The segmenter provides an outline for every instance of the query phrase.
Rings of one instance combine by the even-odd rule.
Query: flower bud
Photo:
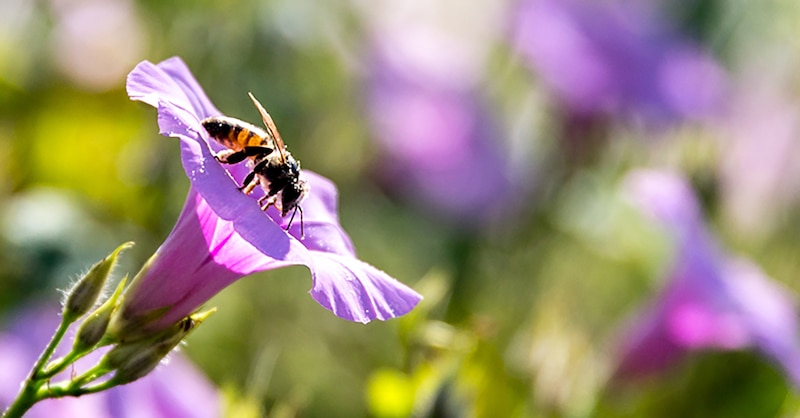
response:
[[[72,323],[90,310],[95,304],[113,267],[120,252],[132,246],[133,242],[127,242],[118,247],[108,256],[91,267],[89,271],[68,291],[63,310],[63,318],[68,323]]]
[[[106,333],[111,316],[117,306],[118,301],[127,280],[127,275],[119,283],[113,295],[110,297],[99,307],[86,318],[80,326],[74,341],[73,348],[73,352],[83,352],[88,350],[98,344]]]
[[[142,341],[135,343],[118,346],[108,353],[110,364],[116,366],[116,372],[112,379],[115,384],[124,384],[132,382],[144,376],[154,369],[171,350],[175,346],[170,344],[173,340],[175,345],[181,340],[176,340],[170,338],[154,345],[147,345]]]
[[[111,380],[115,384],[119,385],[132,382],[148,374],[194,329],[216,310],[214,308],[207,311],[193,314],[164,330],[159,332],[151,337],[119,344],[106,354],[103,360],[108,367],[117,370]]]

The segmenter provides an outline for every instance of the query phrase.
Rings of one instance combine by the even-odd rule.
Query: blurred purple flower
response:
[[[433,57],[425,55],[403,54],[403,48],[395,48],[391,37],[376,37],[369,65],[366,105],[374,133],[383,153],[380,168],[381,179],[390,189],[412,200],[422,208],[431,209],[456,223],[469,224],[494,219],[503,214],[520,194],[513,182],[508,158],[502,154],[503,146],[498,129],[493,125],[487,105],[472,85],[470,77],[455,74],[444,80],[437,69],[427,69],[426,63],[418,60],[431,59],[448,62],[446,50]]]
[[[145,25],[139,16],[136,3],[129,0],[85,0],[81,1],[63,0],[51,0],[53,27],[52,44],[49,49],[58,68],[70,79],[81,87],[97,91],[103,91],[115,88],[131,66],[136,63],[147,43]]]
[[[130,97],[157,108],[160,133],[180,139],[183,166],[191,184],[185,207],[173,230],[159,249],[145,274],[137,278],[125,295],[122,316],[133,323],[156,309],[168,307],[168,311],[158,322],[159,327],[173,323],[184,317],[232,282],[251,273],[292,265],[305,265],[310,269],[314,283],[310,292],[315,300],[341,318],[364,323],[374,319],[386,320],[408,313],[422,298],[416,292],[379,270],[357,259],[351,241],[338,223],[336,187],[328,180],[307,170],[302,173],[312,189],[302,204],[304,239],[300,238],[300,222],[294,222],[288,234],[284,229],[286,222],[273,207],[265,215],[254,200],[264,191],[256,190],[250,198],[236,189],[248,171],[244,164],[223,166],[214,159],[211,147],[218,151],[221,146],[210,140],[199,122],[204,118],[221,114],[209,100],[184,63],[176,57],[155,65],[144,60],[129,74],[127,87]]]
[[[787,79],[795,75],[775,64],[775,60],[765,60],[757,64],[753,63],[742,83],[743,88],[737,92],[731,105],[732,111],[721,123],[720,130],[721,139],[719,172],[722,206],[727,219],[741,233],[752,239],[765,236],[791,217],[785,215],[800,198],[800,105],[792,93],[785,88],[793,82]]]
[[[618,373],[622,376],[634,376],[658,371],[668,367],[692,350],[709,349],[727,350],[756,349],[778,364],[796,385],[800,385],[800,344],[796,304],[789,291],[768,277],[753,264],[743,260],[734,259],[722,254],[703,223],[701,211],[688,183],[678,175],[664,172],[638,171],[628,176],[625,185],[632,198],[645,214],[651,217],[669,233],[674,243],[674,259],[664,288],[650,308],[638,316],[623,338]]]
[[[77,398],[71,397],[44,400],[38,403],[25,415],[30,418],[45,417],[79,418],[98,417],[132,418],[137,417],[168,418],[215,418],[221,414],[221,403],[216,390],[203,374],[178,353],[171,353],[168,367],[159,367],[147,376],[132,383],[98,393]],[[26,377],[41,351],[50,339],[59,322],[59,311],[53,308],[58,306],[55,302],[47,306],[38,306],[26,309],[13,315],[0,334],[0,412],[4,409],[20,391],[20,384]],[[67,370],[55,378],[54,382],[67,378],[76,371],[81,372],[98,361],[103,353],[95,351],[77,362],[75,370]],[[65,343],[60,346],[54,355],[59,356],[69,351],[70,344]]]
[[[568,111],[577,116],[613,116],[640,117],[647,121],[658,122],[685,118],[698,119],[710,116],[719,111],[723,101],[725,78],[723,71],[714,60],[690,40],[676,33],[657,14],[652,3],[637,1],[598,2],[585,0],[521,0],[515,12],[512,26],[514,45],[528,64],[542,79]]]

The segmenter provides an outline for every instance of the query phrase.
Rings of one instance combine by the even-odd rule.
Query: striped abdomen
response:
[[[200,122],[211,137],[221,144],[232,150],[240,151],[249,146],[269,146],[270,142],[268,135],[264,130],[248,123],[237,119],[226,117],[209,117]]]

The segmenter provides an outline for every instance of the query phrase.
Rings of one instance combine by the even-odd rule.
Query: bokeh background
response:
[[[797,416],[800,412],[799,382],[786,365],[800,356],[764,352],[757,337],[744,342],[685,345],[671,340],[647,349],[679,352],[671,362],[638,363],[624,370],[626,334],[670,286],[676,252],[673,232],[644,214],[626,195],[625,180],[633,170],[665,170],[685,180],[697,197],[705,225],[721,253],[750,260],[791,300],[800,289],[800,28],[800,3],[789,1],[652,0],[382,1],[251,0],[174,2],[150,0],[3,0],[0,4],[0,309],[5,323],[19,309],[47,300],[56,305],[59,292],[80,272],[124,241],[135,240],[117,273],[134,273],[169,233],[189,187],[180,164],[177,140],[159,136],[154,110],[125,96],[125,75],[140,61],[182,56],[217,107],[228,115],[255,122],[260,119],[245,93],[253,92],[271,113],[293,154],[309,169],[332,179],[339,187],[341,220],[362,258],[415,288],[426,300],[407,317],[364,325],[338,319],[309,298],[310,274],[302,267],[271,271],[240,280],[208,303],[220,309],[181,349],[212,381],[224,398],[227,417],[373,417]],[[797,346],[795,318],[788,318],[780,335]],[[738,315],[738,301],[715,301]]]

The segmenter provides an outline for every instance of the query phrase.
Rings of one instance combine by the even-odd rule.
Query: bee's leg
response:
[[[273,149],[269,147],[265,146],[244,146],[244,152],[248,155],[246,156],[268,155],[272,153]]]
[[[239,190],[248,195],[251,193],[258,183],[258,179],[255,178],[255,171],[251,171],[246,177],[241,187],[239,187]]]
[[[277,200],[275,195],[270,195],[268,194],[258,199],[259,206],[260,204],[261,206],[262,211],[266,211],[271,206],[276,206],[277,208],[276,204]],[[266,204],[264,204],[264,201],[266,201]]]
[[[230,150],[230,149],[221,151],[214,156],[216,160],[226,164],[235,164],[240,162],[247,158],[262,155],[268,155],[272,153],[274,149],[264,146],[247,146],[242,150],[238,151]]]
[[[237,154],[237,152],[233,150],[229,149],[225,149],[227,150],[220,151],[219,153],[214,154],[214,158],[218,161],[222,163],[229,164],[233,164],[233,163],[229,161],[231,160],[233,155]],[[233,157],[234,161],[237,157]]]
[[[247,188],[254,182],[255,176],[255,172],[251,171],[245,178],[242,184],[243,185],[239,187],[240,192],[241,191]]]

